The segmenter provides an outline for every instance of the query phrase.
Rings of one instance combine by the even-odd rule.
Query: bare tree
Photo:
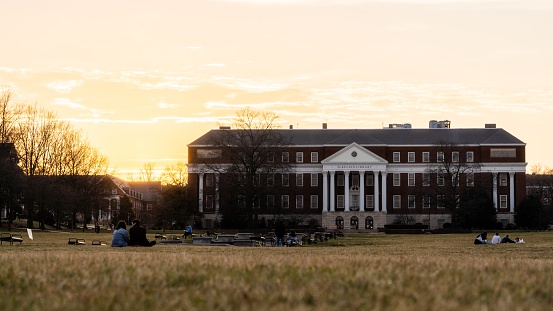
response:
[[[3,91],[0,95],[0,143],[13,142],[14,129],[21,109],[21,105],[12,105],[11,101],[12,97],[12,91],[8,89]]]
[[[139,174],[139,180],[142,181],[153,181],[155,176],[155,163],[149,162],[144,164],[142,169],[140,169]]]
[[[237,112],[237,117],[233,120],[231,129],[225,129],[214,131],[210,144],[220,151],[225,163],[223,164],[207,160],[205,165],[215,172],[220,173],[220,192],[229,195],[221,201],[227,201],[231,203],[225,208],[223,218],[244,212],[248,227],[257,227],[259,206],[262,198],[268,193],[268,179],[274,178],[274,174],[290,171],[290,165],[281,161],[276,155],[284,147],[290,144],[281,134],[278,130],[278,116],[272,112],[259,112],[247,108]],[[270,188],[272,193],[274,192],[274,188]]]
[[[186,164],[183,162],[179,162],[177,163],[166,167],[163,172],[161,177],[162,183],[168,185],[172,185],[182,187],[186,186],[188,183],[188,170]]]

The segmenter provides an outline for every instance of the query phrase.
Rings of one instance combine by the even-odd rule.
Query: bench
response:
[[[18,234],[6,233],[1,233],[0,240],[0,245],[4,242],[9,242],[11,246],[15,241],[15,243],[19,242],[21,246],[21,244],[23,241],[22,235]]]
[[[192,240],[192,244],[195,245],[211,245],[212,243],[212,238],[210,237],[193,237]]]
[[[86,243],[84,239],[74,238],[69,238],[68,243],[70,245],[86,245]]]

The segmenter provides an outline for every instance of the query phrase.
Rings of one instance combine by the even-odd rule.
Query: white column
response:
[[[493,194],[492,196],[494,205],[495,205],[496,210],[500,209],[499,208],[497,198],[497,173],[494,172],[493,175]]]
[[[345,177],[344,184],[345,184],[344,189],[344,196],[345,212],[350,211],[349,200],[350,202],[349,194],[350,196],[349,189],[349,176],[350,172],[349,171],[345,171],[344,173]]]
[[[330,171],[330,211],[334,212],[335,210],[335,171]]]
[[[198,194],[199,198],[198,197],[199,207],[199,212],[202,213],[203,211],[203,185],[204,173],[200,173],[199,176],[199,190]]]
[[[515,178],[515,174],[514,172],[510,172],[509,174],[510,178],[510,203],[509,201],[510,209],[510,213],[514,213],[515,205],[515,181],[514,176]]]
[[[387,184],[386,180],[388,172],[382,172],[382,212],[387,212]]]
[[[219,185],[220,175],[221,174],[217,173],[215,175],[215,183],[216,187],[215,191],[215,211],[217,212],[219,211],[220,203],[220,198]]]
[[[323,212],[327,212],[329,211],[328,204],[328,182],[327,177],[328,179],[328,173],[327,171],[323,171],[322,173],[323,181]]]
[[[365,173],[364,171],[360,171],[359,173],[360,175],[359,179],[360,186],[359,203],[360,207],[360,211],[365,211],[365,182],[364,184],[365,178]]]
[[[378,180],[379,175],[379,171],[373,171],[373,175],[374,195],[374,200],[373,198],[374,206],[374,210],[375,212],[379,211],[380,200],[379,199],[379,178]]]

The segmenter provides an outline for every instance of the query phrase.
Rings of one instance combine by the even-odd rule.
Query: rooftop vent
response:
[[[450,128],[451,124],[451,121],[447,120],[440,121],[432,120],[430,121],[429,122],[429,128]]]
[[[496,128],[496,124],[495,123],[493,124],[485,124],[485,128]]]
[[[289,129],[293,129],[293,125],[289,125]]]
[[[409,123],[404,123],[398,124],[400,123],[395,123],[393,124],[389,124],[388,128],[412,128],[412,125]]]
[[[229,130],[232,128],[229,126],[220,126],[219,129],[222,130]]]
[[[322,129],[327,129],[327,123],[322,123]]]

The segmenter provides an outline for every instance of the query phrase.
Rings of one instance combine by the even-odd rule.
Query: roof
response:
[[[444,129],[440,128],[418,129],[411,129],[395,128],[391,129],[276,129],[283,137],[285,141],[290,141],[292,146],[308,145],[313,146],[345,146],[355,142],[360,145],[404,146],[407,145],[434,145],[441,141],[449,142],[461,145],[525,145],[525,143],[501,128]],[[227,129],[216,129],[208,132],[197,139],[187,146],[191,147],[210,146],[211,137],[219,131],[230,131]]]

